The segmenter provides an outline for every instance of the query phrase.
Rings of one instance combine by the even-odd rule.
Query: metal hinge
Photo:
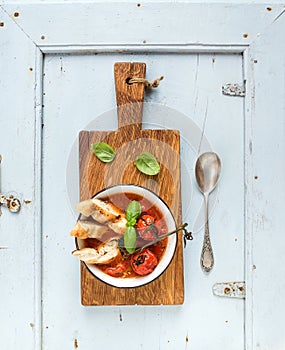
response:
[[[222,297],[237,298],[244,299],[246,295],[246,288],[245,283],[246,282],[243,281],[239,282],[230,282],[218,283],[214,284],[214,285],[212,289],[214,295]]]
[[[244,97],[246,93],[245,85],[243,82],[242,84],[236,83],[227,83],[222,86],[222,92],[224,95],[233,96],[237,96]]]

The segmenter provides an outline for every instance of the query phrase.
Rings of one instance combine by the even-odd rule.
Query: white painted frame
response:
[[[282,226],[277,213],[266,207],[266,200],[257,196],[264,191],[265,182],[275,170],[280,170],[277,165],[266,158],[269,166],[265,167],[262,161],[263,140],[267,130],[263,129],[269,113],[274,113],[275,117],[272,121],[272,127],[277,133],[281,126],[284,107],[280,101],[285,92],[280,78],[285,74],[284,60],[285,49],[281,34],[285,29],[284,6],[276,4],[272,10],[263,4],[259,5],[212,4],[168,3],[141,3],[125,3],[21,4],[0,4],[0,20],[3,24],[0,30],[2,53],[1,76],[6,76],[4,95],[12,101],[15,93],[22,94],[26,101],[25,106],[21,110],[22,117],[31,123],[35,139],[33,156],[36,164],[32,175],[35,186],[33,195],[34,211],[28,214],[35,230],[29,239],[34,248],[34,282],[26,287],[35,289],[34,321],[35,325],[34,348],[41,349],[41,190],[41,136],[43,55],[50,53],[138,52],[177,52],[181,53],[196,52],[238,53],[243,54],[247,93],[245,100],[245,179],[246,197],[245,201],[246,215],[245,222],[246,280],[247,288],[245,333],[246,331],[246,350],[259,348],[258,343],[262,342],[262,349],[277,348],[272,335],[264,333],[267,324],[273,324],[280,320],[277,312],[269,312],[272,292],[268,287],[261,290],[265,271],[270,271],[270,266],[275,268],[273,277],[266,276],[267,284],[284,290],[284,281],[280,280],[276,281],[276,276],[282,276],[282,266],[285,260],[281,255],[284,250],[284,240],[277,240],[278,231]],[[18,84],[26,89],[15,87],[12,73],[5,75],[7,65],[26,70],[20,78]],[[284,139],[271,139],[269,147],[279,157],[284,156],[284,149],[276,147],[284,144]],[[275,234],[270,234],[270,242],[266,241],[268,234],[268,227],[260,225],[260,218],[264,217],[271,222],[271,229]],[[280,197],[265,190],[273,206],[282,204]],[[274,188],[284,189],[285,173],[276,178]],[[276,65],[273,69],[267,55],[270,51],[280,54],[279,59],[273,58]],[[273,253],[270,259],[263,259],[269,248]],[[258,242],[263,239],[267,242],[267,247],[261,246]],[[279,309],[285,306],[284,301],[279,297]],[[13,62],[9,55],[12,51],[17,59]],[[259,61],[263,62],[262,69],[256,69]],[[270,91],[276,91],[275,86],[279,88],[276,94],[269,95]],[[5,101],[1,101],[2,110],[5,110]],[[33,84],[31,84],[29,74],[33,74]],[[107,27],[107,23],[113,23],[113,28]],[[166,42],[165,38],[165,30],[169,34]],[[254,176],[261,178],[260,185]],[[270,37],[271,33],[275,33],[277,37]],[[26,74],[31,67],[33,73]],[[257,306],[263,302],[262,310]],[[269,79],[273,74],[275,80]]]

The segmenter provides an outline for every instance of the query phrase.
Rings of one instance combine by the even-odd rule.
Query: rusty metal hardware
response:
[[[4,195],[0,193],[0,217],[2,214],[1,206],[6,206],[9,210],[10,212],[15,213],[19,212],[21,208],[21,203],[19,199],[14,197],[13,195],[7,196]],[[1,166],[2,158],[1,153],[0,155],[0,164]],[[0,173],[0,187],[1,185],[1,171]]]
[[[218,283],[214,284],[214,285],[212,289],[214,295],[222,297],[235,298],[237,298],[244,299],[246,295],[246,288],[245,283],[246,282],[243,281],[239,282],[230,282]]]
[[[8,197],[4,195],[0,194],[0,215],[2,214],[1,210],[1,206],[5,206],[8,208],[10,212],[15,213],[19,212],[21,208],[21,204],[20,200],[16,198],[12,195],[11,195]]]
[[[225,95],[231,96],[235,96],[244,97],[246,93],[245,86],[244,84],[232,83],[227,83],[222,86],[222,93]]]

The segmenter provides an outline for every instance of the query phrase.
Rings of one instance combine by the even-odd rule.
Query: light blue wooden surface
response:
[[[1,2],[0,12],[1,78],[1,116],[2,192],[14,191],[24,200],[31,200],[31,204],[23,204],[22,212],[14,216],[5,210],[0,220],[0,238],[1,332],[4,349],[71,349],[110,348],[115,346],[120,349],[221,349],[284,349],[285,342],[280,324],[284,302],[280,292],[284,287],[284,249],[282,209],[284,194],[284,117],[284,60],[285,50],[281,35],[284,31],[284,5],[243,5],[239,4],[191,4],[143,3],[85,4],[81,2],[54,4],[17,4]],[[195,238],[184,252],[186,300],[184,306],[162,307],[80,307],[79,272],[78,263],[70,254],[74,244],[68,233],[75,219],[71,206],[77,195],[76,185],[76,156],[73,152],[78,131],[88,126],[103,130],[116,127],[114,108],[113,63],[120,60],[146,62],[148,79],[163,75],[165,79],[157,90],[146,94],[145,120],[150,127],[155,119],[158,127],[180,128],[182,136],[182,174],[183,214],[195,233]],[[204,275],[198,265],[202,242],[201,197],[194,185],[193,166],[198,152],[209,148],[209,143],[222,157],[223,170],[220,186],[213,197],[210,226],[217,265],[209,276]],[[211,290],[213,283],[246,279],[247,301],[213,297]],[[222,96],[220,87],[226,82],[241,82],[246,79],[246,98]],[[66,181],[66,172],[75,178],[74,182]]]

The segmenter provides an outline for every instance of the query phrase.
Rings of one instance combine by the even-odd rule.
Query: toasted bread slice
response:
[[[93,216],[94,220],[100,223],[104,223],[108,221],[114,221],[120,218],[121,215],[124,215],[123,211],[121,210],[111,203],[107,203],[101,200],[96,198],[93,198],[88,200],[80,202],[81,203],[77,204],[76,209],[78,211],[82,214],[88,217],[89,216]]]
[[[119,234],[122,235],[125,233],[127,220],[126,220],[124,212],[111,203],[107,203],[97,198],[92,198],[94,199],[87,200],[79,203],[76,208],[80,213],[86,216],[91,216],[95,221],[99,223],[108,225],[110,229]]]
[[[93,219],[98,222],[103,223],[111,221],[112,222],[118,220],[123,215],[124,215],[123,211],[121,210],[111,203],[107,203],[99,199],[93,198],[95,199],[92,199],[94,205],[96,209],[95,210],[92,214]]]
[[[108,226],[93,222],[85,220],[79,220],[74,227],[70,233],[70,235],[81,239],[92,238],[101,239],[104,234],[109,230]]]
[[[119,249],[118,246],[118,242],[115,240],[110,240],[110,241],[100,244],[97,249],[93,248],[83,248],[72,252],[72,255],[77,257],[82,261],[83,261],[88,264],[108,264],[110,263],[117,258],[121,254]]]
[[[93,201],[92,199],[88,199],[88,200],[83,201],[77,204],[76,209],[76,210],[82,214],[87,217],[91,216],[96,209],[96,207],[93,203]]]
[[[125,216],[120,216],[120,218],[112,222],[108,222],[108,227],[112,230],[120,235],[123,235],[125,233],[126,229],[127,220],[126,220]]]

